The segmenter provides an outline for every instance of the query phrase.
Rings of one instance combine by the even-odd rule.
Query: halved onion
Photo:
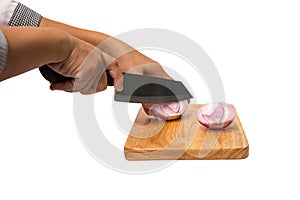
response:
[[[182,100],[184,101],[166,103],[160,104],[155,104],[151,107],[149,111],[149,115],[151,115],[155,117],[158,117],[165,120],[173,120],[179,118],[186,110],[188,106],[188,100]]]
[[[208,128],[215,129],[221,129],[226,127],[230,125],[231,124],[235,117],[236,113],[235,109],[233,105],[222,102],[212,102],[214,103],[209,103],[202,106],[201,106],[197,112],[197,118],[200,123],[204,126]]]

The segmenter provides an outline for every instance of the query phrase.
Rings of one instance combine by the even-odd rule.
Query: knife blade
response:
[[[115,101],[125,102],[140,103],[154,103],[175,102],[185,100],[193,98],[193,97],[183,84],[182,82],[171,80],[155,77],[150,76],[140,75],[125,73],[123,76],[123,90],[119,92],[120,91],[115,91]]]
[[[143,103],[154,103],[175,102],[183,100],[194,98],[186,88],[182,82],[155,77],[142,75],[131,74],[127,73],[123,73],[123,91],[115,91],[114,100],[122,102]],[[63,76],[58,73],[54,71],[48,66],[43,66],[39,68],[39,69],[43,77],[50,82],[53,83],[64,82],[62,81],[72,80],[72,78]],[[107,86],[113,86],[114,80],[106,70],[107,78]]]

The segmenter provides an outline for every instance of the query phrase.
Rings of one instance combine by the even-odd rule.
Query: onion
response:
[[[209,103],[204,105],[200,107],[197,113],[197,118],[200,123],[204,126],[208,128],[215,129],[221,129],[226,127],[230,125],[235,117],[236,113],[235,109],[233,105],[221,102],[216,102],[212,103]]]
[[[160,104],[155,104],[151,107],[149,111],[149,115],[151,115],[155,117],[158,117],[165,120],[173,120],[179,118],[186,110],[188,106],[188,100],[182,100],[184,101],[166,103]]]

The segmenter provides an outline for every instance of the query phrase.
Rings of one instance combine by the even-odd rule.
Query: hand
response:
[[[118,63],[110,56],[102,52],[97,48],[90,44],[77,38],[71,36],[71,50],[69,54],[63,61],[56,63],[49,64],[50,68],[64,76],[73,78],[73,80],[67,81],[60,83],[52,83],[50,87],[51,90],[63,90],[67,92],[79,92],[83,94],[90,94],[105,90],[107,86],[107,79],[105,71],[107,70],[114,80],[114,85],[117,90],[122,90],[122,82],[121,84],[122,73],[119,68]]]
[[[41,27],[56,27],[69,33],[76,37],[96,46],[102,51],[116,58],[122,72],[155,76],[168,79],[172,79],[163,69],[160,64],[154,61],[128,45],[122,41],[116,38],[110,36],[106,34],[99,32],[87,30],[80,28],[75,27],[62,23],[51,20],[43,17],[40,24]]]

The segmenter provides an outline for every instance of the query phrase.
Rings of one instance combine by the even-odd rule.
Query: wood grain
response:
[[[238,115],[235,118],[232,124],[226,128],[221,130],[214,130],[208,129],[203,126],[197,121],[196,114],[197,111],[201,105],[195,104],[191,104],[183,115],[179,119],[171,121],[165,121],[150,117],[141,108],[138,113],[127,140],[124,149],[126,160],[186,160],[209,159],[240,159],[248,157],[249,151],[249,145]]]

